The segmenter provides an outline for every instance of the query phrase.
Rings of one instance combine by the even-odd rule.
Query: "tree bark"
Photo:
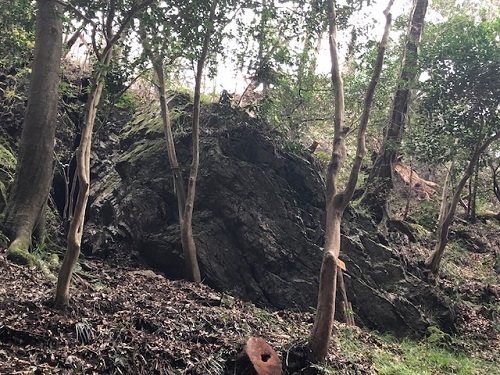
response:
[[[54,307],[64,309],[69,303],[69,293],[72,274],[80,254],[86,208],[89,196],[90,180],[90,158],[92,139],[92,134],[98,107],[104,86],[104,82],[112,57],[114,47],[136,13],[150,4],[153,0],[147,0],[132,8],[126,15],[118,30],[114,33],[111,26],[115,17],[115,3],[111,2],[107,13],[105,37],[107,43],[102,53],[95,51],[99,64],[94,76],[85,111],[84,125],[79,146],[76,151],[76,172],[78,180],[79,188],[73,215],[70,219],[70,225],[67,237],[67,249],[59,272],[54,299]]]
[[[317,313],[310,337],[310,361],[315,362],[324,362],[326,358],[331,339],[335,310],[336,287],[338,267],[337,260],[340,254],[341,236],[341,223],[343,214],[354,193],[363,159],[366,153],[365,144],[365,135],[375,91],[382,68],[392,20],[390,10],[393,0],[390,1],[388,6],[384,13],[386,17],[386,23],[383,37],[380,43],[375,68],[365,96],[364,108],[358,130],[356,154],[346,187],[343,191],[337,193],[337,177],[346,160],[346,148],[345,139],[349,130],[345,125],[345,110],[343,84],[339,60],[337,42],[336,12],[334,2],[330,0],[328,5],[329,34],[332,80],[335,101],[333,149],[326,175],[326,220],[324,254],[320,274],[320,281],[318,297]]]
[[[492,174],[492,177],[493,191],[498,201],[500,202],[500,186],[497,175],[497,171],[499,170],[500,166],[500,164],[496,166],[490,165],[491,170]]]
[[[62,50],[62,20],[58,4],[54,1],[46,1],[38,0],[37,5],[35,47],[28,98],[28,102],[20,144],[16,175],[11,193],[8,202],[3,227],[3,231],[12,241],[9,247],[9,252],[18,252],[27,253],[31,244],[31,239],[36,226],[42,226],[45,219],[43,213],[52,183],[53,161],[58,97],[58,87],[60,79],[60,70]]]
[[[404,53],[398,87],[393,102],[390,120],[385,130],[384,141],[375,161],[365,185],[366,189],[361,202],[370,209],[376,222],[380,223],[388,214],[388,198],[393,182],[393,171],[399,147],[402,140],[411,94],[411,88],[417,77],[418,69],[418,46],[423,30],[425,16],[429,0],[414,0],[407,33],[407,40]]]
[[[161,113],[164,130],[167,146],[168,157],[172,172],[178,205],[179,219],[182,226],[182,223],[186,200],[184,183],[177,158],[174,140],[172,130],[169,111],[166,98],[166,83],[163,64],[158,57],[152,56],[152,50],[150,56],[153,62],[154,69],[156,73],[158,81],[158,88]]]
[[[462,177],[457,186],[450,203],[443,202],[442,216],[439,221],[437,232],[437,241],[433,251],[425,262],[425,266],[432,274],[437,275],[439,270],[443,254],[447,244],[448,240],[449,229],[453,221],[457,206],[459,202],[462,191],[470,177],[473,175],[474,169],[482,153],[488,148],[490,144],[500,139],[500,132],[494,135],[489,137],[481,143],[481,140],[478,140],[478,144],[471,157],[463,176]],[[445,194],[443,194],[443,199],[445,199]]]
[[[476,209],[477,202],[477,198],[479,179],[479,158],[474,169],[474,173],[473,180],[471,177],[471,191],[469,203],[469,209],[470,207],[468,218],[471,224],[475,224],[477,219],[477,207]]]
[[[188,183],[185,206],[181,226],[181,238],[186,264],[186,274],[188,279],[195,282],[201,282],[201,276],[198,263],[196,246],[193,235],[192,224],[196,187],[199,165],[199,136],[201,85],[204,67],[208,54],[212,30],[207,26],[200,57],[198,58],[195,85],[193,108],[192,133],[192,161]],[[218,1],[214,1],[211,7],[208,21],[213,22]]]
[[[96,75],[90,91],[86,109],[84,125],[79,146],[76,152],[76,160],[77,166],[76,170],[79,188],[73,215],[70,219],[70,224],[67,239],[67,249],[59,272],[54,301],[54,305],[58,308],[65,308],[69,303],[69,292],[72,273],[80,254],[83,231],[85,213],[89,195],[90,183],[90,157],[92,138],[92,133],[98,106],[104,85],[105,70],[101,69]],[[103,68],[109,66],[112,54],[112,48],[103,54],[101,63]]]

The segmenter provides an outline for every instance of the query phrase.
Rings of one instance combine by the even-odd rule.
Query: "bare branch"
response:
[[[342,204],[344,210],[352,197],[356,186],[362,162],[366,153],[365,142],[365,136],[376,88],[382,71],[385,54],[389,39],[389,36],[392,24],[392,15],[389,11],[394,0],[390,0],[388,7],[384,11],[386,18],[386,22],[382,39],[379,46],[376,63],[372,77],[367,90],[364,102],[364,107],[358,131],[356,155],[345,190],[342,194],[343,206]]]
[[[67,1],[59,0],[53,0],[57,3],[61,5],[66,8],[70,9],[72,11],[86,22],[95,26],[95,22],[86,15],[79,10],[76,6]]]

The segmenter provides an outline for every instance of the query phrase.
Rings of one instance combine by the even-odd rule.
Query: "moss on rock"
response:
[[[453,344],[453,338],[448,334],[444,332],[436,326],[429,326],[427,329],[426,336],[427,334],[426,341],[429,343],[436,346],[444,348],[450,348]]]
[[[17,264],[22,265],[27,265],[30,267],[36,267],[38,263],[38,260],[36,256],[29,252],[28,247],[29,249],[29,243],[27,244],[21,240],[15,240],[9,247],[7,251],[7,259]]]

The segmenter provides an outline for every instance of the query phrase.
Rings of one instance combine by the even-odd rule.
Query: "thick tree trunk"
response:
[[[376,222],[380,223],[388,212],[388,197],[392,188],[394,164],[403,135],[411,94],[411,87],[416,80],[418,71],[418,46],[423,30],[425,16],[429,0],[414,0],[407,34],[407,38],[398,87],[393,103],[390,120],[385,130],[384,141],[366,182],[366,190],[361,202],[370,209]]]
[[[382,69],[385,52],[387,46],[392,19],[390,9],[394,0],[390,0],[388,7],[384,12],[386,19],[384,34],[380,43],[376,63],[372,77],[366,93],[363,112],[359,123],[356,153],[347,184],[343,191],[337,193],[337,177],[346,160],[346,143],[345,139],[349,129],[345,125],[345,110],[343,84],[339,60],[337,42],[336,13],[333,0],[329,0],[328,7],[330,53],[332,68],[332,84],[334,92],[335,105],[333,150],[326,174],[326,220],[324,254],[320,274],[320,281],[318,297],[317,313],[310,338],[310,361],[315,362],[324,362],[329,348],[334,319],[337,276],[338,269],[337,262],[340,253],[341,237],[341,222],[343,214],[355,190],[362,162],[366,153],[365,144],[365,135],[376,87]]]
[[[28,252],[33,232],[37,224],[42,226],[45,219],[43,213],[47,200],[52,180],[53,162],[58,96],[58,90],[62,50],[62,21],[59,6],[55,1],[42,1],[38,0],[37,6],[35,46],[27,108],[21,137],[17,169],[13,187],[9,198],[3,227],[3,231],[12,241],[9,248],[9,252]]]

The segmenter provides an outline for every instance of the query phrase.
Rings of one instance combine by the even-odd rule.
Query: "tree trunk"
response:
[[[153,51],[149,48],[147,52],[153,63],[154,69],[156,73],[158,81],[158,89],[161,112],[162,119],[167,146],[169,161],[172,172],[177,199],[180,224],[182,227],[183,216],[185,208],[186,197],[185,196],[185,189],[181,171],[178,163],[175,146],[172,130],[169,111],[166,99],[166,83],[163,64],[160,58],[153,56]]]
[[[195,282],[201,282],[201,276],[197,256],[197,252],[192,229],[192,224],[195,195],[199,164],[199,136],[201,85],[204,67],[208,54],[211,36],[211,30],[207,27],[203,43],[202,51],[197,63],[193,109],[192,132],[192,161],[188,183],[185,207],[181,224],[181,238],[186,264],[186,274],[188,279]],[[218,1],[214,1],[210,10],[209,21],[213,22]]]
[[[470,209],[469,218],[470,223],[475,224],[477,219],[477,194],[478,190],[479,170],[479,159],[475,166],[474,173],[474,177],[475,178],[471,179],[472,183],[471,196],[469,204]]]
[[[77,165],[76,170],[79,188],[73,215],[71,219],[67,238],[67,249],[59,272],[54,301],[55,307],[62,309],[66,307],[69,303],[69,295],[70,283],[74,267],[80,255],[85,213],[89,195],[90,183],[90,157],[93,129],[98,106],[104,85],[104,81],[106,70],[102,68],[96,75],[89,96],[86,109],[84,125],[79,146],[76,152],[76,161]],[[112,48],[109,48],[103,57],[101,63],[103,68],[108,67],[111,60],[112,52]]]
[[[311,354],[311,361],[314,363],[324,362],[326,358],[330,344],[335,312],[335,307],[337,283],[337,274],[338,270],[337,259],[339,255],[335,254],[340,252],[340,244],[341,236],[340,232],[341,220],[341,215],[330,222],[329,230],[331,237],[331,243],[336,245],[328,250],[325,248],[321,267],[319,284],[318,301],[315,319],[311,334],[310,346]]]
[[[393,102],[390,121],[386,127],[383,144],[379,152],[366,182],[366,191],[361,200],[363,204],[369,208],[376,222],[380,223],[388,214],[388,198],[393,182],[393,170],[398,150],[402,140],[411,94],[411,88],[417,77],[418,67],[418,46],[423,30],[425,16],[429,0],[414,0],[407,33],[407,40],[404,53],[398,87]]]
[[[59,6],[55,1],[44,1],[38,0],[37,6],[35,46],[28,101],[20,143],[19,154],[16,175],[7,206],[3,226],[3,230],[12,241],[8,252],[27,253],[31,244],[32,234],[38,224],[42,229],[44,220],[43,209],[47,202],[52,180],[54,147],[59,84],[62,49],[62,22]]]
[[[165,78],[162,64],[156,58],[154,64],[159,84],[159,88],[160,104],[169,158],[175,186],[177,199],[181,234],[181,241],[184,252],[186,268],[186,275],[187,279],[197,282],[201,282],[201,278],[196,253],[196,243],[195,245],[192,229],[192,220],[193,202],[189,207],[191,214],[188,218],[189,222],[185,222],[186,204],[186,195],[181,171],[178,164],[174,142],[165,94]],[[199,152],[194,147],[194,143],[199,141],[199,139],[195,140],[194,129],[194,121],[199,125],[199,91],[198,93],[198,116],[193,118],[193,164],[195,164],[196,171],[191,171],[196,182],[197,171],[199,163]],[[191,193],[194,199],[194,187],[191,182]],[[195,108],[196,106],[196,96],[195,98]]]
[[[337,177],[346,160],[346,149],[345,138],[349,130],[345,125],[345,110],[343,84],[339,61],[337,42],[336,12],[333,0],[329,0],[328,8],[330,53],[332,68],[332,84],[334,92],[335,105],[333,150],[326,174],[326,220],[324,254],[320,274],[320,281],[318,297],[317,313],[310,338],[310,361],[315,362],[324,362],[329,348],[335,312],[336,285],[338,268],[337,261],[340,253],[341,237],[341,222],[344,211],[352,197],[356,186],[362,162],[366,153],[365,144],[365,135],[375,91],[382,68],[390,30],[392,18],[389,12],[394,0],[390,1],[388,7],[384,12],[386,16],[386,23],[382,40],[379,47],[376,63],[372,77],[366,93],[363,113],[359,124],[356,153],[347,184],[343,191],[337,193]]]
[[[491,170],[492,174],[492,177],[493,191],[498,201],[500,202],[500,186],[497,175],[497,171],[499,170],[500,166],[500,164],[496,166],[490,165]]]
[[[442,257],[448,241],[448,236],[449,228],[454,218],[457,206],[459,202],[462,191],[468,180],[472,175],[475,167],[481,155],[492,142],[494,142],[500,138],[500,132],[492,136],[491,136],[481,143],[480,134],[477,145],[470,159],[465,172],[458,184],[454,193],[451,201],[442,211],[443,214],[439,221],[437,232],[437,242],[431,255],[426,259],[425,264],[426,268],[436,276],[438,273]],[[446,202],[441,203],[446,205]],[[445,196],[443,193],[443,199]]]
[[[107,14],[105,33],[104,37],[107,42],[102,54],[95,48],[99,64],[94,76],[85,111],[85,119],[79,146],[76,151],[76,174],[78,179],[79,189],[75,207],[71,219],[67,239],[67,249],[59,272],[54,299],[54,307],[64,309],[69,303],[69,293],[71,280],[74,268],[80,254],[86,208],[89,196],[90,182],[90,158],[92,139],[92,134],[98,107],[104,86],[105,77],[112,58],[114,47],[132,20],[135,14],[150,4],[154,0],[145,0],[132,8],[125,16],[118,30],[114,34],[112,26],[115,18],[115,3],[111,1]]]

